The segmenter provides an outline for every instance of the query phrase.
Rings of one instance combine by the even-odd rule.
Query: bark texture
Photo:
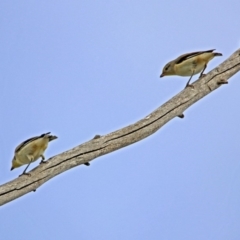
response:
[[[24,175],[0,186],[0,205],[5,204],[24,195],[25,194],[35,190],[50,179],[72,168],[91,161],[98,157],[127,146],[143,139],[149,136],[158,130],[170,120],[177,116],[181,116],[185,110],[205,96],[209,94],[220,87],[225,87],[225,83],[236,73],[240,70],[240,48],[226,60],[202,78],[198,80],[193,84],[195,88],[187,88],[185,89],[168,101],[144,118],[137,122],[121,129],[103,136],[98,135],[89,141],[57,155],[49,159],[46,164],[42,164],[30,171],[31,176]]]

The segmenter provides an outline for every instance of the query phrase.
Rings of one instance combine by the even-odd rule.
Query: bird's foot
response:
[[[201,74],[199,78],[205,77],[207,75],[205,74]]]
[[[44,164],[47,163],[47,159],[46,161],[42,160],[41,160],[40,164]]]
[[[31,174],[29,173],[23,173],[19,175],[19,177],[25,175],[29,176],[30,178]]]
[[[193,89],[194,89],[194,86],[191,84],[187,84],[185,87],[185,89],[189,87]]]

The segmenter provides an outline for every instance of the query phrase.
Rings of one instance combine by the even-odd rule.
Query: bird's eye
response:
[[[167,71],[168,70],[170,65],[169,65],[165,67],[165,71]]]

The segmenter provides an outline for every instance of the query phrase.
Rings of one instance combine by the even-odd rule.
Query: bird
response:
[[[39,136],[33,137],[29,139],[26,140],[17,146],[14,153],[14,157],[13,157],[11,170],[12,170],[21,166],[27,164],[27,166],[24,170],[22,174],[20,176],[26,174],[24,175],[29,175],[26,171],[30,164],[35,161],[41,157],[42,159],[40,163],[43,163],[45,158],[44,156],[44,152],[48,146],[49,142],[58,138],[57,136],[50,135],[50,132],[43,134]]]
[[[181,76],[190,76],[190,77],[185,87],[191,86],[193,85],[189,84],[193,75],[197,74],[201,71],[199,79],[200,78],[205,75],[203,73],[207,66],[208,62],[214,58],[216,56],[222,56],[222,53],[213,52],[216,50],[212,49],[210,50],[193,52],[184,54],[166,64],[163,69],[161,74],[160,77],[176,75]]]

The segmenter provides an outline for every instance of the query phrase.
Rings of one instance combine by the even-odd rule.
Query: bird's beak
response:
[[[164,77],[164,76],[163,72],[160,76],[160,78]]]

